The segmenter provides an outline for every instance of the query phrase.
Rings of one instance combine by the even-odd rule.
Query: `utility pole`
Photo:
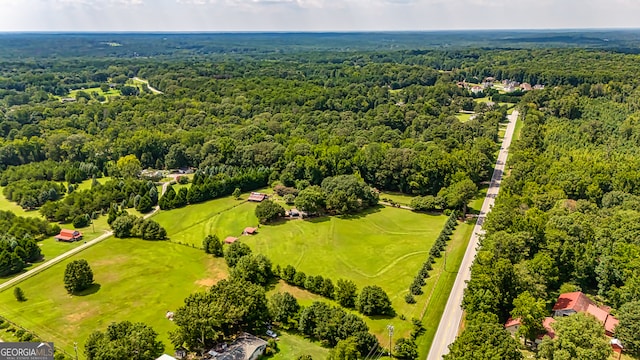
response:
[[[386,326],[387,327],[389,335],[389,350],[388,354],[390,358],[391,356],[392,342],[392,338],[394,331],[394,326],[390,324]]]

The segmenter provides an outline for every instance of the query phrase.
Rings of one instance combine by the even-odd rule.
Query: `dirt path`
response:
[[[157,94],[162,94],[164,93],[151,86],[147,80],[142,79],[138,77],[134,77],[133,79],[140,82],[144,83],[152,93]]]

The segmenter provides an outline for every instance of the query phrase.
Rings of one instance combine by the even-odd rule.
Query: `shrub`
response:
[[[416,301],[414,297],[411,293],[407,293],[405,296],[405,302],[409,304],[415,304],[416,302]]]
[[[14,295],[17,301],[22,302],[26,301],[26,298],[24,292],[20,287],[16,287],[14,290]]]

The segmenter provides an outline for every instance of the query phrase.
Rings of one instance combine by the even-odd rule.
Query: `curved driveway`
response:
[[[470,278],[471,266],[475,257],[480,236],[484,234],[482,227],[483,222],[494,203],[499,190],[505,166],[517,119],[519,115],[517,110],[507,117],[509,121],[491,180],[490,186],[488,190],[462,262],[448,300],[428,355],[427,360],[441,360],[443,356],[450,352],[448,346],[453,343],[458,334],[459,327],[463,316],[463,311],[461,307],[463,294],[467,282]]]

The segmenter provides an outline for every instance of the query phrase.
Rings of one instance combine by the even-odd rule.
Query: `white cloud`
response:
[[[539,28],[640,27],[640,21],[636,16],[640,7],[640,0],[0,0],[0,31],[32,30],[57,31],[238,31],[246,30],[253,31],[267,30],[286,31],[310,30],[314,31],[369,30],[407,30]]]

